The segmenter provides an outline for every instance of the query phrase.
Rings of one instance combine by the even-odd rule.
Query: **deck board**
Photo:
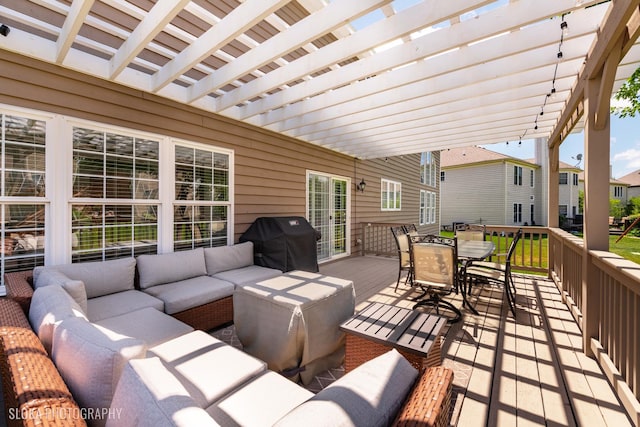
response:
[[[463,308],[463,321],[446,327],[442,344],[444,365],[455,370],[451,425],[468,427],[481,426],[633,426],[617,397],[595,360],[584,355],[581,350],[582,341],[579,329],[553,282],[544,277],[516,274],[517,320],[502,303],[504,293],[501,288],[492,286],[476,287],[469,299],[480,313],[476,315]],[[381,302],[411,309],[415,303],[409,299],[418,294],[401,283],[396,293],[395,289],[398,269],[398,259],[372,256],[359,256],[321,265],[321,273],[353,280],[356,293],[356,310],[360,310],[371,302]],[[461,296],[453,294],[448,298],[458,306],[462,306]]]

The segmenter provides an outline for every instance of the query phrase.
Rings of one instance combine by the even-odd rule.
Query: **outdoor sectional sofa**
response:
[[[76,264],[35,269],[32,280],[36,288],[29,303],[28,297],[17,298],[23,309],[28,305],[29,323],[16,301],[0,300],[0,359],[7,418],[11,424],[28,425],[37,422],[37,416],[55,417],[58,425],[77,425],[83,421],[68,414],[83,414],[91,424],[130,425],[297,425],[301,421],[355,422],[366,420],[367,425],[388,425],[400,414],[408,421],[418,418],[433,425],[447,419],[451,388],[451,370],[435,367],[419,373],[394,351],[351,372],[316,396],[289,380],[267,369],[265,363],[196,329],[209,329],[223,320],[232,321],[232,315],[212,321],[207,315],[184,316],[185,311],[216,308],[216,301],[230,298],[234,288],[221,284],[257,280],[281,273],[253,265],[253,258],[248,257],[250,246],[243,244],[229,247],[156,255],[94,263]],[[8,296],[16,295],[11,279],[23,284],[30,276],[26,273],[7,280]],[[211,282],[212,298],[197,293]],[[186,285],[184,296],[174,289],[177,285]],[[192,326],[179,317],[189,320],[196,319]]]

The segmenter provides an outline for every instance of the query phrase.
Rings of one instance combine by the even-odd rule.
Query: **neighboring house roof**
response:
[[[627,186],[631,185],[627,182],[624,182],[620,180],[614,178],[610,178],[610,184],[621,185],[623,186]],[[584,171],[583,171],[578,174],[579,178],[580,181],[584,181]]]
[[[582,171],[582,169],[577,166],[561,161],[559,161],[559,170],[567,170],[567,169],[575,171]],[[526,159],[527,163],[528,162],[536,164],[535,159]]]
[[[623,176],[618,180],[629,185],[630,186],[640,186],[640,169]]]
[[[529,166],[539,166],[534,163],[492,151],[482,147],[474,146],[469,146],[469,147],[445,149],[441,151],[440,164],[441,169],[444,169],[448,167],[453,167],[469,165],[479,163],[483,163],[504,162],[508,161],[516,163],[525,164]]]
[[[575,171],[582,172],[582,169],[574,165],[572,165],[562,161],[559,161],[559,169],[562,170],[567,170],[567,169]]]

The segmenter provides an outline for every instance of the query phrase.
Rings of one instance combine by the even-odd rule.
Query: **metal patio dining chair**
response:
[[[473,262],[466,267],[464,279],[467,285],[468,293],[471,294],[471,282],[499,284],[503,286],[509,307],[514,317],[516,316],[515,301],[516,288],[513,280],[511,263],[518,242],[522,237],[523,232],[520,228],[514,235],[509,248],[504,263],[483,261]]]
[[[405,285],[412,283],[412,278],[413,274],[411,260],[411,239],[404,229],[404,226],[392,226],[390,228],[396,243],[399,262],[399,268],[397,282],[395,288],[396,293],[402,276],[402,271],[406,272]]]
[[[455,230],[455,236],[460,240],[485,240],[486,232],[486,226],[479,224],[462,224],[457,226]]]
[[[415,286],[421,286],[428,298],[419,300],[413,308],[433,306],[438,315],[441,309],[449,310],[454,313],[454,317],[448,319],[449,324],[457,322],[462,318],[461,311],[449,301],[442,298],[457,289],[458,273],[457,246],[457,239],[432,235],[422,236],[419,243],[415,243],[411,247],[413,270],[413,281]]]

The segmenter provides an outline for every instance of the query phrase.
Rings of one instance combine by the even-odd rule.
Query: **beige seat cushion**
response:
[[[232,283],[204,275],[200,276],[167,284],[153,286],[145,289],[145,292],[163,301],[164,303],[164,311],[169,314],[173,314],[233,295],[234,287]]]
[[[86,320],[86,316],[80,307],[62,287],[55,285],[50,285],[35,289],[31,302],[29,313],[29,321],[32,327],[38,336],[47,352],[51,355],[52,346],[54,331],[63,320],[73,317],[80,317]]]
[[[206,407],[260,373],[266,370],[265,363],[234,348],[201,331],[195,331],[149,349],[149,356],[158,356],[182,384],[201,407]]]
[[[237,285],[249,283],[253,283],[276,277],[283,274],[280,270],[254,265],[253,265],[217,273],[213,277],[227,281]]]
[[[165,311],[163,301],[147,293],[136,290],[125,291],[89,299],[87,302],[87,313],[89,320],[93,322],[117,316],[141,309],[146,308],[153,308],[161,312]]]
[[[80,406],[86,408],[109,408],[113,397],[114,392],[122,371],[127,362],[132,359],[145,357],[147,347],[143,341],[118,334],[104,329],[80,318],[69,318],[61,322],[54,332],[52,358],[62,377]],[[103,425],[98,420],[94,420],[94,425]]]
[[[261,375],[256,377],[246,384],[227,395],[206,409],[211,416],[218,424],[226,426],[271,426],[279,419],[299,405],[313,397],[313,393],[272,371],[266,371]],[[296,427],[308,425],[311,420],[302,420]]]
[[[93,298],[110,294],[134,289],[134,284],[136,264],[136,259],[132,257],[102,261],[58,265],[45,268],[53,268],[62,272],[70,278],[76,280],[81,280],[85,286],[87,298]]]
[[[410,365],[408,361],[395,350],[392,350],[369,361],[350,372],[324,389],[309,400],[296,408],[277,422],[276,426],[322,426],[326,427],[341,426],[356,426],[379,427],[391,425],[405,398],[408,394],[418,375],[417,370]]]
[[[116,389],[113,400],[112,407],[118,410],[117,416],[107,421],[107,427],[187,427],[200,426],[204,427],[217,425],[204,409],[200,408],[181,384],[163,365],[157,357],[144,359],[132,360],[126,366]]]
[[[229,246],[223,246],[207,248],[204,249],[204,255],[206,264],[207,274],[214,275],[220,272],[230,270],[246,267],[254,264],[253,242],[245,242]]]
[[[94,323],[115,333],[142,340],[150,347],[157,345],[193,331],[192,327],[168,315],[153,308],[145,308],[118,316],[105,319]]]
[[[150,287],[189,279],[195,277],[207,275],[203,249],[199,248],[193,250],[173,252],[172,253],[151,255],[141,255],[137,257],[137,264],[139,276],[139,284],[141,289],[146,289]]]

